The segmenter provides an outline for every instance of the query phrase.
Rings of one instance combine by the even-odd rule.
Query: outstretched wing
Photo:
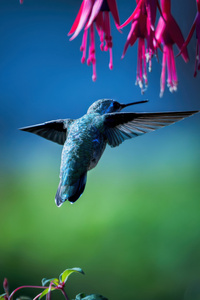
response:
[[[73,120],[71,119],[60,120],[62,119],[58,120],[57,120],[46,122],[44,123],[31,126],[20,128],[20,130],[30,132],[38,135],[42,137],[52,141],[61,145],[64,145],[67,135],[67,131],[69,124],[73,122]]]
[[[174,123],[198,112],[199,111],[188,111],[184,112],[173,112],[151,113],[110,113],[103,116],[104,120],[104,124],[105,132],[104,132],[108,140],[108,144],[112,147],[115,147],[122,143],[124,140],[136,137],[149,132],[153,131],[157,129]]]

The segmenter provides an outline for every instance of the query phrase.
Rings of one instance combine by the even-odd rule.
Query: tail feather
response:
[[[56,205],[59,207],[60,206],[67,200],[72,203],[74,203],[82,194],[85,188],[87,177],[87,173],[84,173],[76,182],[76,183],[70,186],[62,186],[62,182],[60,181],[57,192],[55,198]]]

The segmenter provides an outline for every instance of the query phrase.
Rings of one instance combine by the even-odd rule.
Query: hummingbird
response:
[[[148,102],[148,100],[139,101],[126,104],[122,104],[112,99],[101,99],[96,101],[88,108],[87,113],[78,119],[59,119],[31,126],[20,128],[21,130],[33,133],[63,146],[61,158],[60,175],[60,180],[55,199],[56,204],[59,208],[66,200],[73,203],[81,196],[85,188],[87,177],[87,172],[95,167],[100,159],[105,149],[107,144],[112,147],[118,146],[125,140],[137,137],[160,128],[171,124],[197,113],[198,111],[168,112],[158,112],[152,113],[145,112],[141,113],[131,112],[121,112],[121,110],[129,106]]]

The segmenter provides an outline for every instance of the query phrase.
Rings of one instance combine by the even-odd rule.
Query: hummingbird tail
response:
[[[87,173],[84,173],[73,185],[69,186],[62,186],[60,181],[57,192],[55,198],[56,205],[59,207],[67,200],[72,203],[74,203],[82,194],[85,188],[87,177]]]

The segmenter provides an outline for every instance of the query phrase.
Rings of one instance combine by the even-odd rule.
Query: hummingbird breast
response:
[[[73,185],[78,179],[83,174],[96,166],[99,160],[105,149],[106,145],[106,141],[104,135],[100,132],[101,125],[98,121],[98,115],[92,114],[86,114],[81,118],[75,121],[70,126],[67,138],[63,148],[60,173],[60,177],[64,185]]]

